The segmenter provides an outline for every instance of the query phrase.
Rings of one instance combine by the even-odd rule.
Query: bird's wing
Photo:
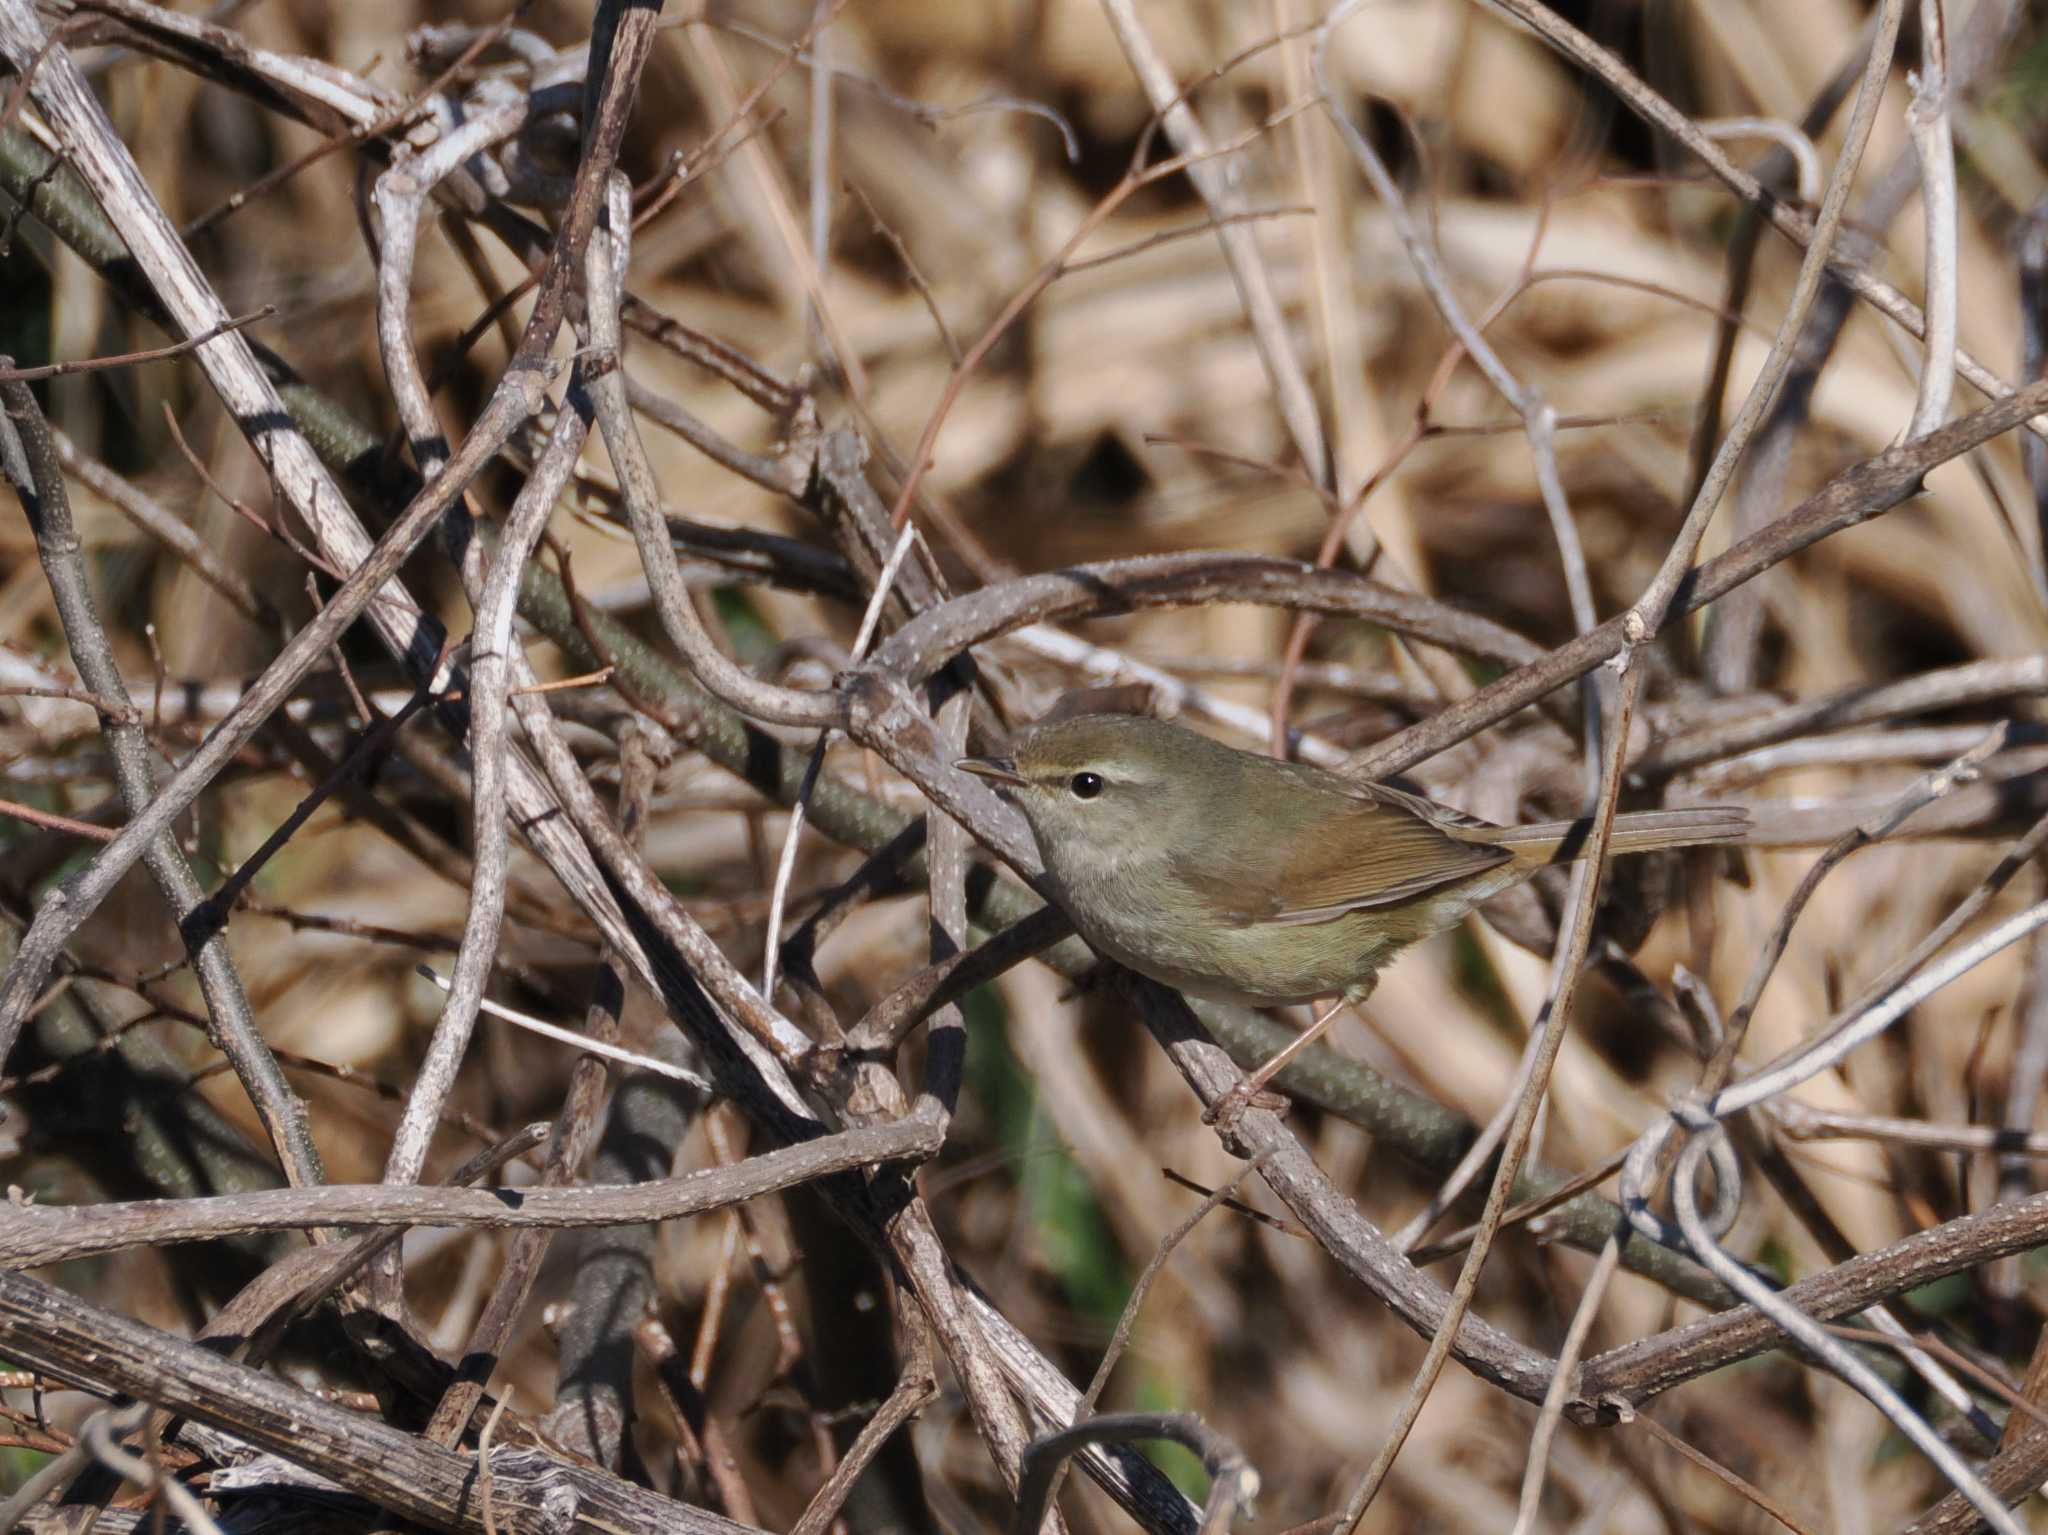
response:
[[[1488,825],[1413,794],[1376,784],[1357,784],[1349,791],[1354,803],[1331,817],[1326,831],[1310,841],[1286,863],[1273,887],[1277,897],[1273,908],[1253,920],[1294,925],[1328,922],[1351,912],[1402,902],[1507,862],[1513,856],[1507,849],[1460,837],[1456,831],[1466,824],[1479,829]]]

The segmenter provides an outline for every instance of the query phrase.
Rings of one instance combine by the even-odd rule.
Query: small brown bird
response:
[[[1037,725],[1020,735],[1011,758],[964,759],[957,765],[1005,787],[1032,826],[1052,894],[1092,948],[1146,976],[1204,998],[1268,1005],[1336,996],[1360,1002],[1398,950],[1458,922],[1475,907],[1548,866],[1582,857],[1588,821],[1498,827],[1407,792],[1228,747],[1183,727],[1136,715],[1092,714]],[[1738,807],[1626,813],[1615,817],[1609,850],[1621,854],[1741,840],[1748,816]]]

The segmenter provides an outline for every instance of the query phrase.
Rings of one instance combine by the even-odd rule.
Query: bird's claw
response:
[[[1234,1133],[1243,1114],[1251,1107],[1282,1114],[1291,1106],[1291,1100],[1283,1094],[1262,1088],[1252,1087],[1243,1078],[1203,1111],[1203,1124],[1216,1127],[1226,1134]]]

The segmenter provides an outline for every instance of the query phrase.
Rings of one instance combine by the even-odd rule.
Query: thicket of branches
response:
[[[271,0],[179,12],[136,0],[0,1],[0,464],[24,515],[0,523],[0,947],[9,1201],[0,1208],[1,1528],[907,1530],[1068,1527],[1646,1531],[2022,1528],[2048,1469],[2043,1076],[2048,1076],[2048,745],[2036,700],[2048,687],[2048,32],[2021,0],[1545,6],[1539,0],[1193,3],[362,6]],[[1502,823],[1657,805],[1743,804],[1752,845],[1542,880],[1400,961],[1367,1007],[1275,1079],[1289,1107],[1206,1114],[1306,1020],[1199,1004],[1097,962],[1030,890],[1039,856],[1016,809],[954,765],[1086,686],[1232,740],[1415,788]],[[534,1037],[508,1008],[611,1050]]]

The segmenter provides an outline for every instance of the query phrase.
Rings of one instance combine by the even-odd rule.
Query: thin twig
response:
[[[1615,54],[1599,45],[1540,0],[1497,0],[1500,9],[1535,32],[1555,49],[1606,83],[1632,112],[1678,141],[1735,193],[1758,206],[1771,226],[1807,249],[1820,242],[1818,223],[1812,224],[1733,163],[1669,101],[1628,69]],[[1918,307],[1865,267],[1835,258],[1830,273],[1861,299],[1917,337],[1924,335],[1924,319]],[[1956,353],[1958,373],[1993,401],[2010,395],[2011,387],[1963,348]],[[1889,57],[1890,44],[1879,42],[1871,55]],[[2035,424],[2029,416],[2027,430],[2048,434],[2048,425]],[[1891,23],[1884,19],[1896,12],[1880,12],[1881,27]]]
[[[1234,1204],[1235,1193],[1268,1156],[1263,1152],[1240,1167],[1228,1181],[1205,1193],[1200,1203],[1158,1242],[1150,1258],[1132,1285],[1112,1333],[1071,1421],[1076,1426],[1092,1418],[1114,1371],[1126,1351],[1146,1297],[1176,1249],[1210,1213],[1220,1206]],[[1045,1506],[1052,1507],[1066,1478],[1067,1463],[1063,1461],[1055,1471],[1044,1495]]]
[[[1531,1437],[1512,1535],[1527,1535],[1535,1529],[1553,1440],[1561,1419],[1567,1392],[1609,1284],[1618,1267],[1621,1244],[1619,1232],[1601,1249],[1566,1332],[1551,1389],[1547,1392]]]
[[[1727,1284],[1868,1399],[1933,1462],[1999,1535],[2024,1535],[2024,1527],[1924,1419],[1895,1394],[1871,1366],[1725,1252],[1701,1216],[1695,1182],[1711,1143],[1726,1132],[1711,1120],[1696,1120],[1686,1126],[1693,1134],[1681,1153],[1673,1185],[1678,1220],[1694,1253]],[[1632,1219],[1638,1208],[1630,1204]]]
[[[1640,683],[1641,671],[1631,669],[1623,676],[1607,726],[1608,749],[1602,764],[1602,777],[1582,861],[1574,866],[1568,909],[1553,958],[1551,990],[1538,1025],[1544,1042],[1516,1106],[1487,1199],[1448,1305],[1407,1396],[1374,1461],[1346,1502],[1341,1530],[1354,1531],[1379,1490],[1450,1354],[1452,1341],[1475,1292],[1479,1275],[1504,1215],[1549,1084],[1591,938],[1599,884],[1621,786],[1621,743],[1626,741]]]
[[[1700,542],[1751,439],[1777,395],[1792,360],[1793,347],[1822,286],[1837,231],[1841,225],[1853,183],[1881,104],[1903,11],[1903,0],[1882,0],[1877,31],[1854,102],[1842,149],[1829,183],[1774,344],[1708,468],[1681,527],[1655,577],[1624,618],[1627,643],[1632,648],[1644,644],[1662,628],[1682,580],[1691,569]]]
[[[0,382],[25,382],[150,363],[176,357],[196,349],[220,336],[271,317],[277,313],[276,305],[265,305],[253,312],[221,321],[203,334],[171,345],[100,358],[83,359],[25,368],[8,365],[0,366]]]
[[[366,1184],[268,1190],[206,1198],[65,1206],[15,1205],[0,1239],[0,1260],[9,1268],[30,1268],[140,1246],[195,1241],[248,1232],[334,1226],[440,1226],[465,1229],[564,1229],[631,1225],[699,1214],[854,1168],[925,1159],[937,1151],[943,1135],[934,1120],[912,1116],[763,1153],[733,1165],[634,1184],[575,1188],[537,1186],[508,1190]]]
[[[1190,1413],[1124,1413],[1092,1417],[1033,1439],[1025,1455],[1023,1481],[1018,1496],[1014,1535],[1039,1535],[1053,1473],[1084,1444],[1156,1439],[1172,1439],[1197,1453],[1212,1480],[1200,1535],[1225,1535],[1237,1513],[1255,1497],[1260,1485],[1260,1477],[1233,1443]]]
[[[660,1058],[552,1024],[533,1015],[484,999],[479,1004],[479,1010],[525,1031],[572,1047],[586,1054],[664,1076],[709,1093],[714,1085],[701,1073]],[[416,969],[418,974],[445,990],[451,989],[452,981],[422,963]]]
[[[1957,268],[1958,214],[1952,130],[1946,25],[1942,0],[1920,0],[1921,69],[1913,79],[1913,97],[1908,110],[1908,128],[1920,168],[1925,246],[1925,356],[1912,418],[1907,430],[1910,438],[1923,435],[1946,420],[1953,385],[1957,339]]]
[[[1768,1494],[1696,1448],[1647,1413],[1633,1415],[1630,1421],[1646,1428],[1661,1442],[1689,1461],[1723,1482],[1797,1535],[1816,1535],[1814,1527],[1798,1518]]]
[[[142,857],[183,938],[202,985],[217,1042],[233,1064],[289,1181],[302,1188],[319,1183],[324,1175],[304,1104],[294,1093],[265,1042],[222,931],[192,920],[206,910],[206,896],[172,829],[173,815],[163,815],[154,751],[126,691],[112,645],[99,615],[55,446],[30,387],[22,382],[0,382],[0,466],[21,500],[77,672],[87,688],[116,707],[100,719],[128,823],[104,844],[95,866],[127,842],[130,862]],[[58,951],[52,946],[39,974],[16,995],[29,1007]],[[0,1025],[0,1061],[6,1060],[20,1018]],[[62,905],[69,882],[46,899],[36,921]],[[7,980],[13,985],[31,940],[25,938]],[[60,52],[49,61],[51,69],[68,62]]]
[[[1327,442],[1313,393],[1297,354],[1254,232],[1241,221],[1247,210],[1243,189],[1227,158],[1219,156],[1185,92],[1176,82],[1132,0],[1102,0],[1104,13],[1167,136],[1184,157],[1187,175],[1207,208],[1278,407],[1302,466],[1318,484],[1328,484],[1330,469]]]

